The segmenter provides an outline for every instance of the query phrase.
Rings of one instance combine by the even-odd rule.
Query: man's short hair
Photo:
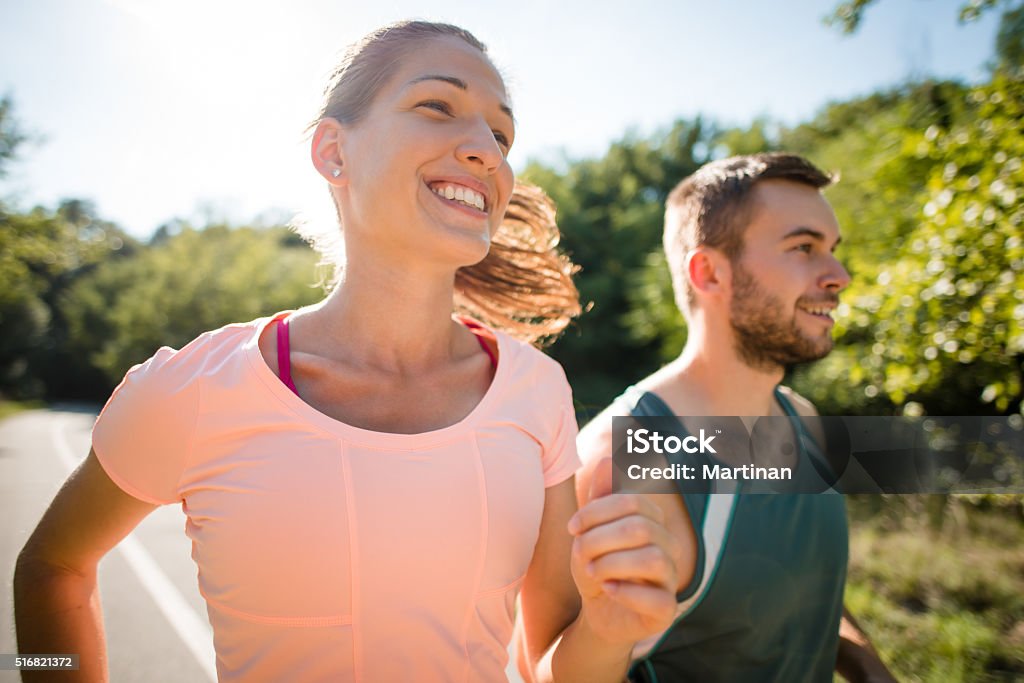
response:
[[[672,278],[677,305],[684,314],[688,313],[695,299],[685,268],[686,257],[695,247],[706,246],[719,249],[733,262],[742,254],[744,233],[749,221],[753,187],[761,180],[782,179],[821,189],[832,183],[832,178],[800,155],[781,153],[762,153],[732,157],[707,163],[677,185],[667,198],[663,243]]]

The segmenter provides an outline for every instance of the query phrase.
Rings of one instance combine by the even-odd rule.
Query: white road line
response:
[[[215,663],[216,657],[209,625],[203,622],[152,557],[132,533],[122,541],[117,547],[133,570],[169,623],[192,654],[211,682],[217,683]],[[58,420],[57,425],[51,432],[58,455],[69,473],[75,469],[81,461],[70,447],[64,433],[64,421]]]

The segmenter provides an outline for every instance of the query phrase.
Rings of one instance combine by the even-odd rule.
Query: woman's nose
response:
[[[493,173],[504,162],[504,154],[491,129],[484,121],[473,122],[473,124],[466,133],[465,137],[459,144],[456,150],[456,155],[459,160],[474,165],[479,164],[489,173]]]

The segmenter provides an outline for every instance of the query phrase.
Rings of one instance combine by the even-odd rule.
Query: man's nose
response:
[[[830,267],[821,280],[821,286],[824,288],[834,292],[838,292],[846,288],[849,284],[851,279],[849,274],[841,262],[832,257]]]

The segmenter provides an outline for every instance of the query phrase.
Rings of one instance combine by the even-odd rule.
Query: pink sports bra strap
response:
[[[461,322],[473,333],[481,347],[490,359],[493,368],[497,369],[497,359],[494,354],[483,335],[478,333],[476,330],[483,331],[482,327],[474,321],[467,319],[462,319]]]
[[[277,355],[279,374],[281,381],[294,393],[298,396],[298,392],[291,375],[290,360],[290,349],[288,323],[288,317],[284,316],[278,321],[277,328]]]
[[[483,336],[475,335],[480,345],[489,358],[493,368],[497,368],[497,359],[489,346]]]

